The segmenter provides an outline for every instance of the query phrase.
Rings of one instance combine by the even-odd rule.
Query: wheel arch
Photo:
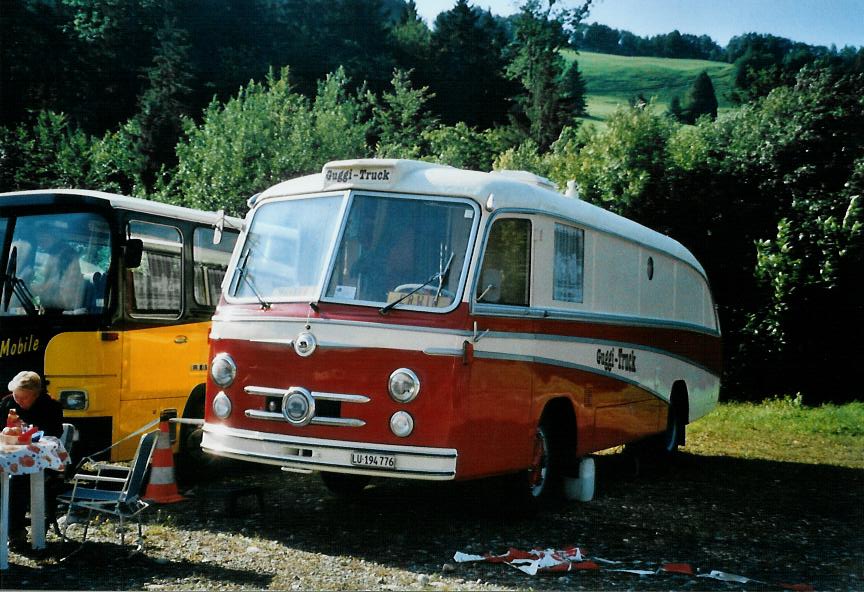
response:
[[[205,401],[206,387],[204,383],[202,383],[195,386],[187,398],[186,403],[183,410],[182,417],[187,417],[203,419],[203,412]]]
[[[569,470],[577,460],[577,422],[576,413],[572,401],[567,396],[558,396],[548,400],[545,404],[536,425],[544,425],[552,429],[550,436],[555,440],[554,445],[559,446],[564,455],[564,471]]]

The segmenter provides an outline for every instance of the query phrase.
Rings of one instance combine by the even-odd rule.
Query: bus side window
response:
[[[554,257],[552,294],[553,300],[574,303],[583,303],[584,272],[584,230],[560,224],[555,222],[554,229]]]
[[[483,264],[477,284],[476,298],[478,302],[515,306],[529,306],[530,289],[531,233],[531,222],[526,219],[508,218],[495,221],[490,231],[483,260]]]
[[[143,252],[141,265],[133,269],[127,271],[127,281],[131,282],[131,286],[127,286],[129,312],[134,316],[168,316],[175,319],[182,311],[182,239],[178,228],[137,220],[129,222],[129,237],[143,240]]]
[[[221,292],[221,287],[234,246],[239,233],[225,229],[219,244],[213,244],[214,228],[200,227],[194,229],[193,238],[194,296],[196,303],[205,306],[214,307],[218,304]]]

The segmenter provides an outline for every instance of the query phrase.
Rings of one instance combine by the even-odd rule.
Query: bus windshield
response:
[[[467,202],[356,194],[353,199],[325,295],[328,299],[383,305],[382,313],[396,305],[432,308],[448,308],[456,299],[475,216],[475,210]]]
[[[65,213],[61,214],[29,215],[18,216],[11,225],[12,236],[3,277],[0,316],[16,316],[46,314],[85,315],[102,313],[106,305],[107,275],[111,259],[111,234],[107,221],[99,215],[91,213]]]
[[[280,201],[261,205],[253,219],[233,275],[229,295],[236,298],[257,299],[264,308],[272,301],[313,301],[320,298],[321,283],[327,281],[324,296],[327,300],[383,307],[382,313],[396,306],[447,309],[455,302],[463,277],[465,260],[476,216],[474,207],[468,201],[392,196],[353,194],[344,224],[340,218],[344,196],[328,196]],[[339,227],[344,227],[329,269],[328,262]]]

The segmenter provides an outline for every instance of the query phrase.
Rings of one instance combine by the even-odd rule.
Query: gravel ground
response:
[[[695,455],[685,451],[669,466],[639,465],[624,453],[597,457],[598,482],[594,502],[568,502],[538,511],[520,510],[503,491],[501,480],[438,484],[388,480],[374,481],[359,499],[345,501],[329,494],[316,475],[283,474],[276,468],[229,463],[212,479],[187,491],[188,501],[149,508],[145,516],[145,549],[135,553],[127,535],[127,548],[121,548],[112,523],[96,527],[83,547],[62,543],[49,532],[47,550],[41,554],[11,552],[9,571],[0,573],[0,589],[132,590],[237,590],[260,589],[301,590],[489,590],[779,590],[778,582],[807,584],[818,590],[864,590],[864,513],[860,499],[864,486],[864,470]],[[453,552],[500,554],[509,548],[560,548],[577,544],[590,556],[622,561],[624,567],[654,568],[663,562],[687,562],[700,571],[722,570],[772,584],[742,584],[671,574],[641,576],[602,570],[558,575],[529,576],[502,564],[453,562]],[[259,484],[263,503],[240,488]],[[72,525],[69,534],[80,538],[80,525]]]

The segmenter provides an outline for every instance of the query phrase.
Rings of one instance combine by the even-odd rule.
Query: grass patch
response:
[[[856,402],[843,405],[825,405],[813,408],[802,406],[799,399],[787,398],[758,403],[723,403],[707,416],[688,426],[686,449],[699,454],[735,456],[780,461],[864,468],[864,402]]]
[[[576,53],[566,49],[562,54],[567,61],[577,60],[587,88],[586,102],[590,119],[605,120],[619,106],[627,105],[631,98],[641,95],[648,99],[654,99],[657,110],[664,113],[674,96],[683,97],[699,73],[705,70],[711,78],[721,112],[735,108],[729,98],[734,85],[734,66],[728,63],[700,60],[621,56],[588,52]]]

